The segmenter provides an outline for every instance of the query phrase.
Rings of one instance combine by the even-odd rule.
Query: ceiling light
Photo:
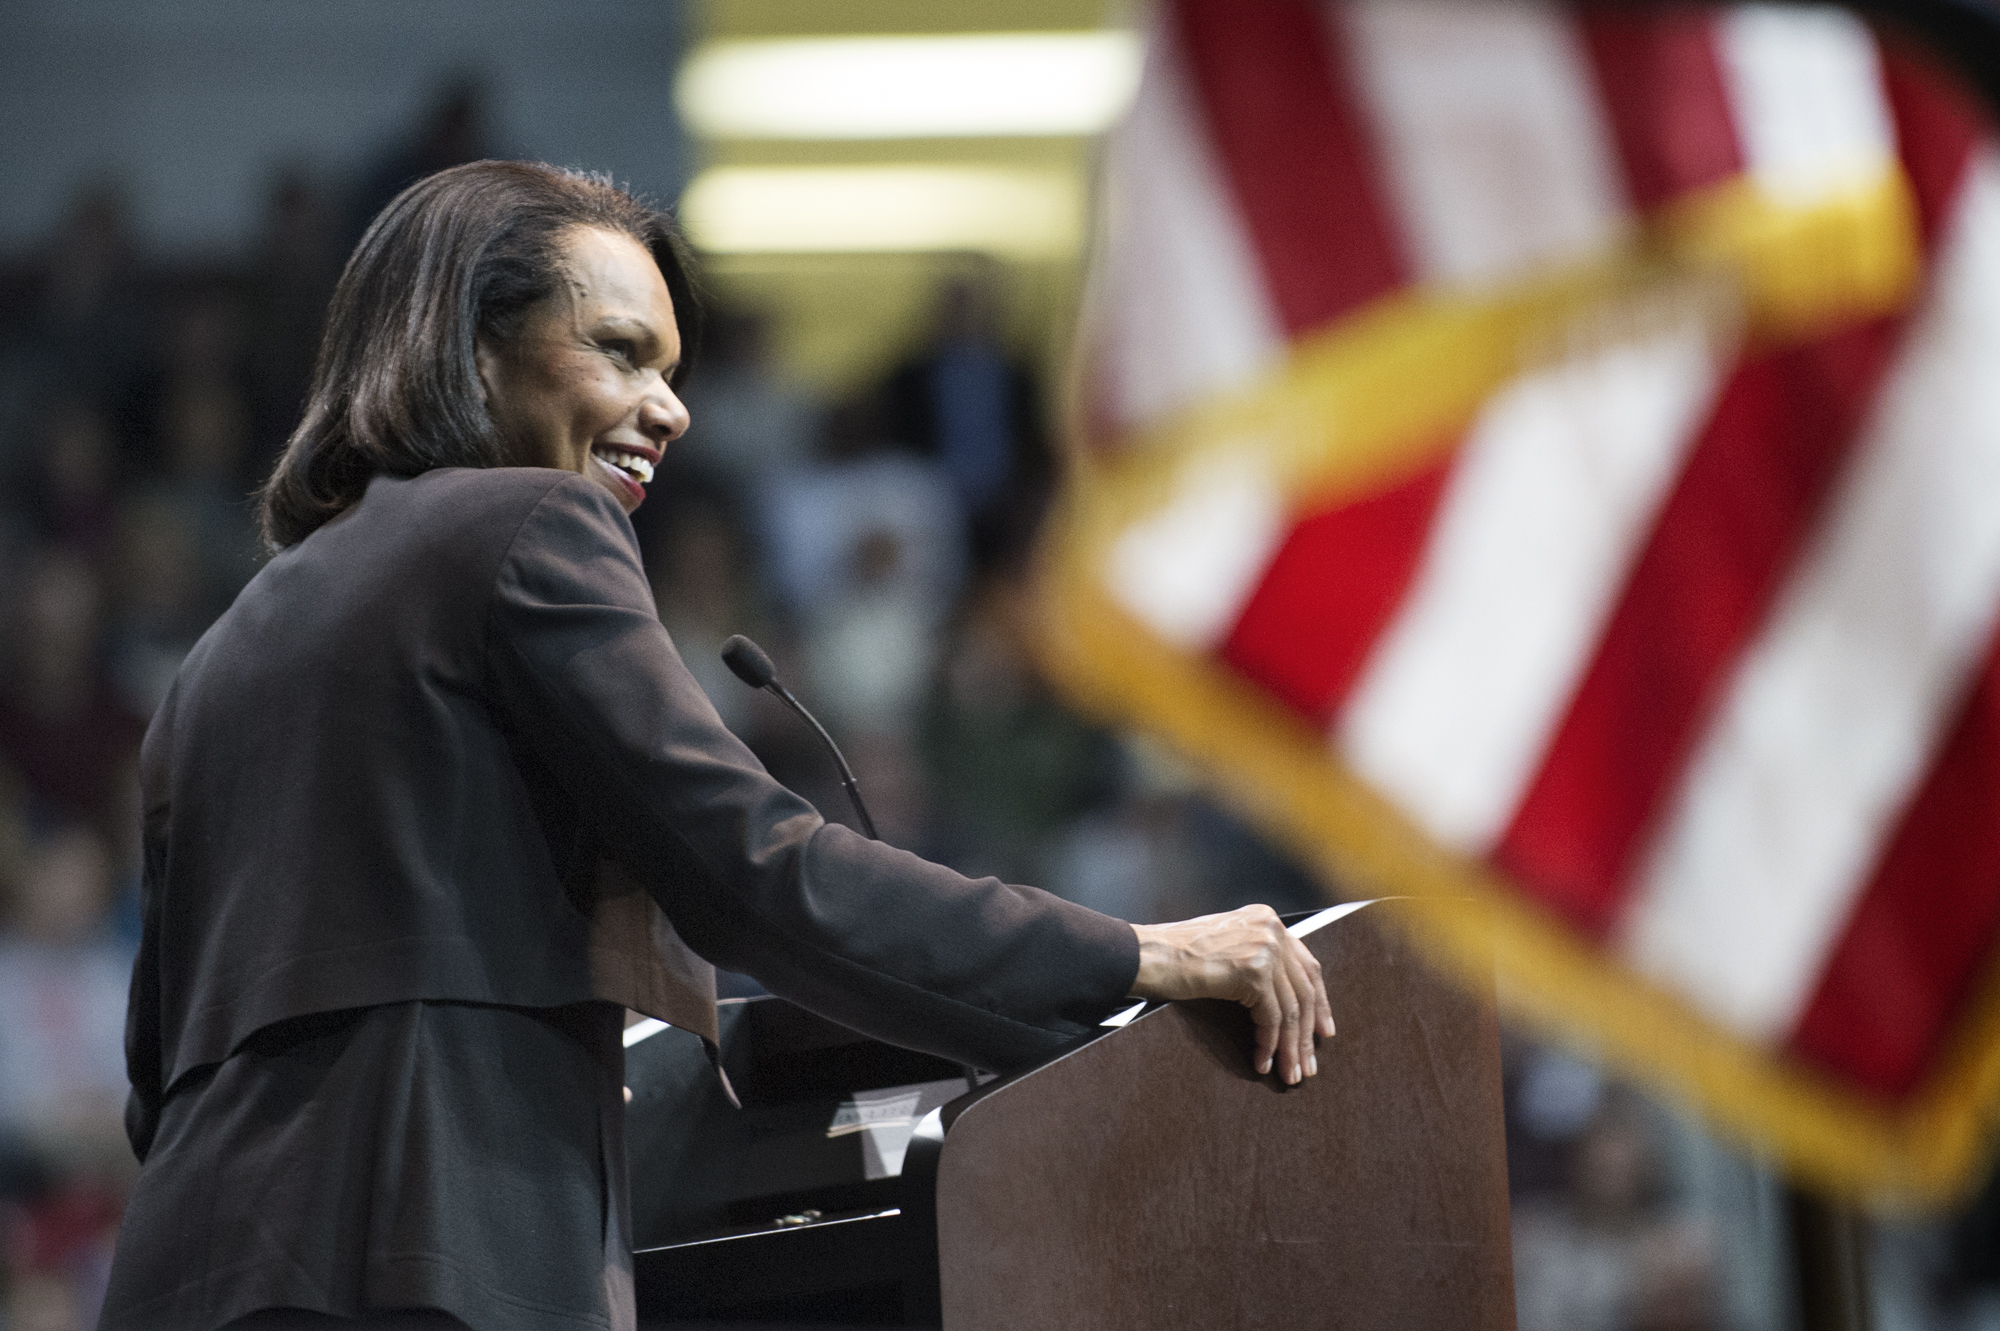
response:
[[[912,165],[809,168],[715,167],[700,174],[684,194],[680,212],[691,238],[700,247],[716,253],[870,252],[972,250],[1026,258],[1057,257],[1073,253],[1081,242],[1083,208],[1079,183],[1071,173],[1049,170]]]
[[[1138,39],[1131,33],[1092,31],[723,41],[700,46],[688,59],[677,80],[676,99],[683,118],[700,135],[722,138],[840,139],[1000,136],[1085,135],[1105,130],[1124,111],[1136,88],[1142,59]]]

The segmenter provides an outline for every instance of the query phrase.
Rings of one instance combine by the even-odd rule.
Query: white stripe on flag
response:
[[[1144,425],[1196,400],[1239,386],[1281,360],[1287,345],[1233,196],[1224,186],[1180,53],[1169,28],[1157,25],[1147,44],[1147,63],[1133,109],[1112,137],[1104,182],[1101,235],[1116,239],[1098,244],[1092,267],[1088,337],[1110,410],[1118,427]]]
[[[1589,658],[1629,565],[1715,392],[1718,355],[1696,313],[1649,339],[1625,343],[1518,380],[1489,403],[1455,466],[1416,581],[1378,646],[1336,727],[1337,741],[1356,770],[1412,813],[1440,840],[1463,851],[1484,851],[1503,833]]]
[[[1384,167],[1424,281],[1468,285],[1515,278],[1521,269],[1592,255],[1616,239],[1625,207],[1615,159],[1567,11],[1546,5],[1469,0],[1416,4],[1403,0],[1365,0],[1329,6],[1329,21],[1344,23],[1367,104],[1384,148]]]
[[[1188,651],[1208,650],[1229,630],[1284,533],[1285,510],[1275,482],[1251,456],[1200,459],[1181,468],[1172,498],[1162,509],[1122,532],[1109,551],[1105,579],[1112,596],[1165,640]]]
[[[1749,1037],[1776,1040],[1792,1029],[1901,809],[1931,761],[1941,730],[1990,631],[2000,594],[2000,377],[1993,365],[2000,339],[2000,160],[1987,148],[1973,160],[1928,299],[1820,529],[1762,633],[1746,655],[1695,754],[1651,852],[1625,927],[1624,947],[1633,963]]]
[[[1719,26],[1718,52],[1747,167],[1760,186],[1787,203],[1807,203],[1846,188],[1872,184],[1895,155],[1894,136],[1883,95],[1874,43],[1866,27],[1854,16],[1834,8],[1760,4],[1727,9]]]

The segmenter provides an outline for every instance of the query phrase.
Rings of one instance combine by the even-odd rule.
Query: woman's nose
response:
[[[671,388],[662,383],[641,405],[639,424],[648,436],[663,444],[678,438],[686,431],[690,422],[689,411]]]

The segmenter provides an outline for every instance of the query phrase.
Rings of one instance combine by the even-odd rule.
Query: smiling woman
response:
[[[632,480],[687,423],[674,391],[700,333],[689,253],[670,221],[601,178],[530,163],[483,162],[438,173],[410,187],[388,205],[362,238],[333,297],[313,387],[305,413],[263,494],[264,537],[274,550],[292,545],[358,501],[373,475],[413,476],[441,466],[544,465],[591,475],[589,442],[625,455],[618,479]],[[644,491],[614,487],[628,513]],[[576,437],[586,415],[594,429],[586,441]]]
[[[318,1326],[333,1317],[380,1325],[621,1331],[634,1321],[621,1094],[624,1008],[714,1034],[714,963],[745,973],[815,1012],[881,1039],[997,1070],[1045,1057],[1131,996],[1232,998],[1254,1010],[1259,1068],[1293,1082],[1313,1072],[1313,1036],[1332,1033],[1317,965],[1267,908],[1137,929],[1030,888],[967,878],[823,820],[725,729],[659,623],[629,517],[661,452],[689,423],[675,389],[694,309],[683,253],[668,221],[601,181],[541,166],[487,161],[440,173],[405,190],[369,229],[339,282],[306,414],[263,495],[272,559],[189,654],[145,739],[142,934],[127,1029],[128,1133],[142,1164],[120,1231],[102,1331]]]

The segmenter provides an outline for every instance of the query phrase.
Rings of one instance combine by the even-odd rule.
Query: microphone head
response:
[[[775,668],[767,653],[751,640],[739,634],[726,639],[721,652],[722,660],[737,677],[751,687],[761,689],[773,683],[776,678]]]

